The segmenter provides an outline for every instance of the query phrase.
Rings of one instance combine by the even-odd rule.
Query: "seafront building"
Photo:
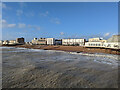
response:
[[[83,39],[62,39],[62,45],[71,45],[84,46],[85,45],[85,41],[87,40]]]
[[[41,38],[39,39],[35,38],[32,40],[32,44],[37,45],[46,45],[47,43],[46,38]]]
[[[32,44],[37,45],[55,45],[55,38],[41,38],[39,39],[35,38],[32,40]]]
[[[100,38],[89,38],[88,42],[85,43],[85,47],[104,47],[104,43],[106,43],[108,41]]]
[[[109,38],[105,44],[106,48],[111,48],[120,49],[120,35],[114,35],[110,38]]]
[[[66,45],[70,46],[68,45],[74,46],[78,46],[91,47],[106,48],[120,49],[120,35],[113,35],[112,37],[107,40],[103,39],[98,37],[99,38],[89,38],[87,42],[85,39],[63,39],[47,38],[38,38],[40,39],[35,38],[31,41],[33,42],[25,42],[23,37],[21,38],[16,38],[16,40],[3,40],[5,41],[1,40],[0,43],[0,45],[24,45],[22,44],[31,45]]]
[[[20,45],[25,44],[24,38],[23,37],[21,38],[16,38],[16,40],[3,40],[5,41],[1,40],[0,42],[0,45]]]
[[[3,45],[8,45],[9,44],[9,40],[5,40],[4,42],[3,40]]]
[[[47,38],[47,45],[55,45],[55,38]]]
[[[11,45],[15,45],[16,44],[16,40],[10,40],[9,43]]]
[[[16,38],[16,44],[25,44],[24,38],[23,37],[21,38]]]
[[[90,38],[88,42],[85,43],[85,47],[95,47],[108,48],[120,49],[120,39],[119,41],[120,35],[113,35],[112,37],[107,40],[105,40],[98,38]]]
[[[91,38],[87,41],[92,42],[106,42],[108,41],[101,38],[97,37],[99,38]]]

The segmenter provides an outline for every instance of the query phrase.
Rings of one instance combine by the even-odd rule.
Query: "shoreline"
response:
[[[15,46],[5,46],[8,47],[19,47],[23,48],[36,49],[49,50],[56,50],[69,52],[73,52],[80,53],[80,52],[85,53],[102,53],[111,54],[120,55],[120,51],[118,50],[119,51],[115,50],[102,48],[89,48],[78,46],[69,46],[55,45],[57,46],[51,45],[52,46],[48,45],[50,46],[46,45],[17,45]]]

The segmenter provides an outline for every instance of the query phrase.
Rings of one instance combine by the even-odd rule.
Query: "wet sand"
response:
[[[100,63],[93,61],[98,58],[98,60],[103,59],[105,58],[101,58],[89,56],[76,55],[65,52],[61,52],[51,51],[41,50],[39,53],[39,50],[33,51],[35,50],[27,51],[30,49],[25,50],[19,49],[20,50],[12,49],[3,49],[3,57],[2,55],[3,61],[3,88],[117,88],[118,86],[118,66],[115,64],[109,64],[98,62]]]
[[[113,50],[115,49],[111,50],[113,49],[98,48],[89,48],[78,46],[64,46],[60,45],[56,46],[52,45],[54,46],[42,45],[19,45],[15,46],[11,46],[14,47],[18,47],[29,48],[38,49],[51,50],[58,50],[70,52],[76,52],[80,53],[78,52],[89,53],[101,53],[114,54],[120,55],[120,50]]]

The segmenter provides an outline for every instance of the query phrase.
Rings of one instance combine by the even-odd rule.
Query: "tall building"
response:
[[[16,43],[19,44],[24,44],[25,42],[24,43],[24,38],[23,37],[21,38],[16,38]]]

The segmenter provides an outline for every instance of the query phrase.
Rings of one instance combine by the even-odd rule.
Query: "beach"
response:
[[[89,53],[102,53],[111,54],[115,54],[120,55],[120,50],[109,49],[101,48],[88,48],[80,46],[70,46],[56,45],[16,45],[11,47],[17,47],[28,48],[37,49],[50,50],[57,50],[71,52],[75,52],[80,53],[78,52]],[[9,47],[8,45],[7,47]]]
[[[2,64],[2,71],[3,69],[2,76],[2,87],[5,88],[117,88],[118,86],[118,55],[107,54],[99,53],[85,53],[81,52],[79,53],[73,52],[69,52],[54,50],[49,50],[36,49],[30,48],[32,49],[27,48],[9,47],[2,47],[2,59],[3,57]],[[45,45],[44,48],[45,49]]]

